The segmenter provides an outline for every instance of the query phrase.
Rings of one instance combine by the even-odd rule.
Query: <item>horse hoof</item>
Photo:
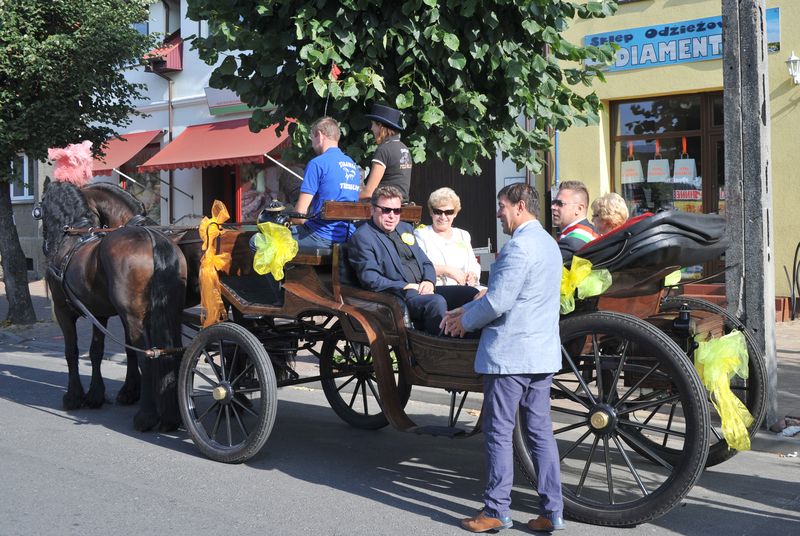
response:
[[[85,400],[85,396],[82,394],[77,395],[72,393],[68,393],[63,396],[62,403],[64,410],[74,410],[79,409],[84,406]]]
[[[176,421],[162,419],[160,423],[158,428],[159,432],[173,432],[179,429],[180,425],[182,424],[180,418]]]
[[[116,400],[117,404],[122,405],[132,405],[139,401],[139,397],[138,392],[129,391],[122,389],[117,395]]]
[[[90,393],[87,397],[85,403],[86,406],[91,409],[98,409],[102,407],[106,400],[105,399],[104,393],[97,395]]]
[[[145,432],[149,431],[153,429],[157,426],[159,421],[157,415],[151,414],[138,414],[134,416],[134,429],[140,432]]]

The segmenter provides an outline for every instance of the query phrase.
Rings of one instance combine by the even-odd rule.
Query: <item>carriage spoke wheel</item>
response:
[[[352,426],[363,429],[379,429],[389,424],[383,411],[373,364],[372,352],[369,345],[346,340],[339,326],[335,325],[323,344],[320,361],[321,386],[331,407],[340,418]],[[401,402],[404,406],[410,395],[411,386],[407,385],[395,364],[395,382]]]
[[[562,370],[554,376],[551,394],[553,428],[559,451],[565,511],[566,516],[590,523],[613,526],[628,526],[647,522],[667,512],[687,494],[703,470],[709,442],[708,411],[703,388],[686,355],[665,334],[644,321],[619,313],[596,312],[564,318],[560,323],[563,361]],[[525,435],[518,424],[514,433],[515,454],[528,478],[535,484],[536,473]],[[666,460],[640,438],[642,434],[664,435],[668,430],[669,448],[682,455],[677,460]]]
[[[684,303],[693,311],[703,311],[717,314],[724,319],[725,335],[736,329],[742,331],[745,337],[748,354],[748,378],[744,379],[734,376],[731,380],[730,389],[744,404],[755,420],[749,429],[751,439],[757,432],[766,415],[766,368],[765,361],[752,333],[743,323],[724,308],[702,299],[678,296],[663,299],[660,309],[661,312],[678,311]],[[723,436],[719,415],[713,405],[709,404],[710,412],[710,422],[711,443],[706,468],[725,461],[735,455],[737,451],[730,449]],[[656,444],[652,447],[666,457],[674,459],[679,453],[672,452],[661,445]]]
[[[227,322],[213,325],[200,331],[185,352],[179,371],[179,403],[183,421],[194,443],[208,458],[227,463],[239,463],[248,460],[260,450],[269,436],[274,423],[277,406],[277,387],[274,373],[269,357],[257,338],[241,326]]]

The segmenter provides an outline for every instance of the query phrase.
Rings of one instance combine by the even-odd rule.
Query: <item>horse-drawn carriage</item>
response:
[[[248,241],[255,228],[236,224],[221,224],[222,233],[212,249],[232,256],[229,270],[220,274],[220,291],[227,308],[226,321],[198,329],[180,361],[177,390],[182,421],[193,441],[204,454],[215,460],[232,463],[248,461],[265,445],[275,421],[278,387],[318,381],[336,415],[356,428],[375,429],[391,424],[396,430],[464,438],[480,430],[480,418],[465,430],[462,409],[468,394],[481,392],[482,381],[472,368],[478,341],[430,336],[409,326],[401,303],[392,296],[367,291],[353,285],[343,249],[301,251],[286,267],[283,281],[278,288],[254,273]],[[716,337],[743,326],[714,305],[662,296],[664,274],[678,266],[719,255],[723,242],[704,243],[696,236],[683,237],[703,245],[688,256],[681,240],[660,244],[661,257],[651,251],[627,268],[620,260],[641,244],[624,239],[617,256],[598,260],[613,267],[614,285],[599,299],[586,300],[561,320],[563,367],[554,379],[551,397],[555,432],[561,457],[566,516],[594,524],[624,526],[647,522],[667,512],[690,491],[709,459],[716,464],[730,455],[708,403],[708,395],[695,370],[691,358],[696,338]],[[405,410],[413,388],[444,389],[451,398],[450,412],[443,424],[417,423]],[[731,386],[755,416],[751,434],[759,426],[764,410],[764,366],[760,355],[749,338],[751,376],[746,381],[732,380]],[[324,207],[323,218],[355,221],[369,218],[369,205],[329,202]],[[521,432],[514,439],[518,461],[528,480],[536,482],[535,468]],[[186,259],[197,259],[201,243],[196,239],[180,246]],[[294,366],[298,353],[318,360],[318,368]],[[421,207],[404,207],[402,219],[420,221]],[[622,232],[637,237],[636,222]],[[639,316],[610,310],[639,311]],[[520,348],[519,352],[536,352],[534,348]]]
[[[184,423],[197,446],[212,459],[239,463],[256,454],[268,439],[275,416],[277,387],[319,381],[332,408],[344,421],[359,428],[379,428],[387,424],[403,431],[465,438],[480,429],[480,419],[467,431],[460,424],[465,397],[482,390],[481,378],[472,370],[477,341],[430,336],[409,326],[401,303],[393,297],[356,287],[343,250],[300,252],[287,268],[279,293],[253,272],[247,238],[253,233],[233,224],[221,237],[217,250],[230,253],[233,261],[228,273],[221,276],[221,292],[230,309],[230,320],[198,331],[184,355],[179,376],[179,400]],[[741,325],[714,306],[660,296],[664,273],[674,270],[680,257],[691,263],[719,254],[724,246],[717,235],[689,253],[684,243],[660,243],[661,259],[633,262],[634,268],[614,271],[619,281],[601,299],[582,302],[577,311],[562,318],[563,369],[555,378],[552,395],[554,425],[561,455],[566,515],[592,523],[623,526],[645,522],[665,513],[683,497],[699,477],[711,452],[713,464],[731,455],[706,404],[708,396],[695,371],[690,357],[696,337],[720,336]],[[446,423],[418,424],[404,409],[414,387],[446,389],[452,401]],[[751,340],[751,375],[748,381],[733,386],[760,422],[763,412],[763,364]],[[362,221],[370,216],[364,204],[327,203],[323,218]],[[643,319],[610,310],[619,300],[644,302],[645,294],[657,308]],[[286,359],[302,349],[319,359],[318,374],[302,377]],[[515,445],[520,466],[531,481],[537,478],[523,434],[516,434]],[[405,207],[402,218],[418,222],[421,207]],[[638,246],[635,241],[618,247],[623,256]]]

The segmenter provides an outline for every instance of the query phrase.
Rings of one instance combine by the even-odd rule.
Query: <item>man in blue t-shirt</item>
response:
[[[329,117],[324,117],[314,122],[311,127],[311,140],[314,151],[319,155],[311,160],[306,167],[299,197],[295,207],[296,212],[312,215],[309,219],[294,221],[301,224],[293,227],[292,233],[301,248],[329,248],[332,244],[346,241],[354,229],[350,223],[339,221],[325,221],[318,216],[325,201],[358,201],[360,182],[360,171],[353,160],[345,154],[338,146],[341,133],[337,122]]]

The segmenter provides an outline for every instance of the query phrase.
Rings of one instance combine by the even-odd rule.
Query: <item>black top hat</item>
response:
[[[385,125],[395,130],[402,131],[403,127],[400,124],[402,114],[399,110],[383,105],[377,104],[373,104],[370,114],[366,114],[366,117]]]

